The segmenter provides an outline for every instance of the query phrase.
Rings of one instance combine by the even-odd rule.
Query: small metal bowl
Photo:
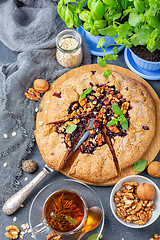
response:
[[[159,217],[160,213],[160,191],[157,185],[152,181],[148,178],[138,175],[131,175],[133,176],[129,176],[122,179],[113,187],[110,197],[110,206],[113,214],[118,221],[124,225],[131,228],[142,228],[146,227],[150,225],[154,222],[155,222],[158,217]],[[149,183],[153,185],[155,189],[156,193],[154,198],[153,201],[154,202],[153,204],[155,208],[153,212],[152,210],[152,216],[150,220],[145,224],[143,225],[138,225],[134,223],[128,223],[126,222],[116,214],[116,204],[114,200],[114,196],[116,192],[120,190],[122,186],[125,181],[129,182],[133,181],[139,183],[137,184],[145,183]]]

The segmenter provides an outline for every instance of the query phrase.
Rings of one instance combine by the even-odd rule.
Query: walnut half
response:
[[[47,240],[61,240],[62,238],[61,239],[62,235],[63,234],[59,234],[57,233],[53,232],[47,235]]]
[[[7,231],[5,234],[6,237],[10,239],[17,239],[18,237],[19,232],[20,232],[19,228],[13,225],[9,225],[11,226],[6,227],[6,231]]]
[[[25,93],[25,95],[28,99],[36,101],[38,101],[40,98],[41,97],[39,92],[38,92],[34,89],[33,88],[29,88],[28,90],[29,91]]]

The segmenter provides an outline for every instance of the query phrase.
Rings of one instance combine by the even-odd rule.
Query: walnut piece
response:
[[[98,146],[102,146],[102,145],[105,141],[104,136],[100,133],[99,133],[96,139],[96,142]]]
[[[121,108],[123,112],[123,114],[127,114],[126,113],[129,107],[129,102],[124,102],[121,107]]]
[[[47,240],[61,240],[62,238],[61,239],[62,235],[63,234],[59,234],[57,233],[53,232],[47,235]]]
[[[7,226],[6,229],[7,232],[5,234],[6,237],[10,239],[17,239],[18,237],[19,232],[20,232],[19,228],[13,225],[9,225],[11,226]]]
[[[154,234],[153,238],[149,239],[152,240],[160,240],[160,236],[158,234]]]
[[[25,95],[28,99],[32,100],[37,101],[40,99],[40,93],[35,90],[36,89],[30,88],[29,87],[28,92],[25,93]]]
[[[70,148],[72,144],[71,143],[70,138],[70,134],[66,134],[65,139],[64,140],[66,144],[67,144]]]
[[[115,194],[114,199],[116,203],[117,211],[116,211],[118,216],[122,218],[125,222],[130,222],[135,223],[139,225],[144,225],[152,216],[152,211],[154,210],[153,201],[143,200],[139,199],[137,192],[138,184],[135,182],[124,182],[122,188]]]

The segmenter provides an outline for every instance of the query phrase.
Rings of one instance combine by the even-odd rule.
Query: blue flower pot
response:
[[[135,62],[137,66],[148,71],[153,71],[160,70],[160,62],[153,62],[145,60],[139,57],[135,54],[133,52],[130,48],[129,50],[131,53],[132,57]]]
[[[103,37],[101,36],[94,36],[89,33],[91,32],[86,31],[82,26],[79,28],[77,28],[77,31],[84,37],[87,42],[88,43],[91,54],[97,56],[103,56],[103,50],[101,48],[97,48],[97,45],[98,41]],[[114,37],[108,37],[104,36],[105,40],[104,49],[107,45],[114,44],[116,45],[110,46],[106,49],[106,54],[113,54],[113,50],[112,52],[113,47],[117,46],[119,50],[119,51],[123,49],[124,48],[120,45],[117,45],[113,38]]]

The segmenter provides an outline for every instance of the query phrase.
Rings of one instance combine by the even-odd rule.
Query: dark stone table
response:
[[[156,233],[160,235],[160,216],[155,223],[145,228],[139,229],[134,229],[128,228],[118,222],[113,215],[111,211],[109,203],[109,199],[112,187],[98,187],[92,186],[93,190],[98,194],[103,204],[105,211],[105,221],[103,233],[103,240],[136,240],[140,239],[141,240],[148,240]],[[57,172],[50,175],[42,182],[37,187],[31,194],[24,203],[24,207],[19,209],[16,213],[11,216],[7,216],[0,212],[0,239],[5,240],[6,238],[4,235],[6,226],[14,224],[22,229],[21,226],[23,224],[28,223],[29,208],[33,199],[38,192],[42,188],[51,182],[66,178],[60,173]],[[35,160],[38,164],[39,168],[35,173],[31,175],[26,173],[23,174],[21,182],[22,188],[26,184],[25,177],[28,177],[29,179],[27,182],[33,178],[43,167],[44,163],[37,147],[37,145],[35,145],[32,152],[27,159],[31,159]],[[16,61],[17,54],[11,51],[7,48],[0,42],[0,65],[6,63],[10,63]],[[160,98],[160,81],[147,81],[154,89],[157,93]],[[119,59],[115,62],[110,62],[111,64],[115,64],[127,68],[123,56],[123,50],[120,54]],[[156,179],[149,176],[145,170],[141,175],[148,177],[156,183],[160,187],[160,179]],[[25,240],[29,240],[33,239],[30,234],[26,234],[23,239]],[[160,151],[155,159],[160,161]],[[93,63],[96,63],[96,57],[93,57]],[[15,223],[13,220],[14,217],[18,217]]]

